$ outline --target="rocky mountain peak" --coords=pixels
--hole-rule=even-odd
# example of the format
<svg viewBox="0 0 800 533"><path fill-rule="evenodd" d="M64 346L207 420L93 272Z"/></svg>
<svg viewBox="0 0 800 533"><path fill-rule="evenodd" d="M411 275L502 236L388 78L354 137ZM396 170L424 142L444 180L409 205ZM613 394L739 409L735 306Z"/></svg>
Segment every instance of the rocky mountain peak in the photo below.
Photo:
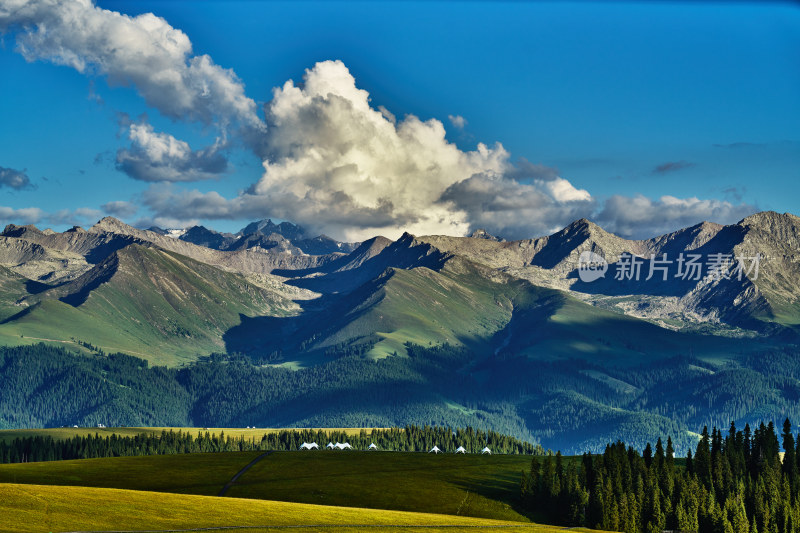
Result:
<svg viewBox="0 0 800 533"><path fill-rule="evenodd" d="M36 226L32 225L22 225L8 224L0 235L4 237L22 237L25 233L30 232L41 234L43 233Z"/></svg>
<svg viewBox="0 0 800 533"><path fill-rule="evenodd" d="M571 231L580 230L590 230L594 228L598 228L598 226L589 220L585 218L581 218L574 221L567 226L566 226L565 230L573 230Z"/></svg>
<svg viewBox="0 0 800 533"><path fill-rule="evenodd" d="M105 232L110 233L116 233L126 235L135 235L140 231L135 228L111 216L108 216L103 218L91 227L87 232L94 233L101 233Z"/></svg>
<svg viewBox="0 0 800 533"><path fill-rule="evenodd" d="M800 218L790 213L785 213L781 214L773 211L765 211L748 216L737 224L746 228L754 228L769 234L774 238L780 240L788 241L786 244L797 243L800 238Z"/></svg>
<svg viewBox="0 0 800 533"><path fill-rule="evenodd" d="M250 223L237 233L238 236L245 236L250 234L259 233L266 235L274 233L280 234L289 240L302 238L305 232L301 227L290 222L283 222L276 224L270 219L266 219Z"/></svg>
<svg viewBox="0 0 800 533"><path fill-rule="evenodd" d="M488 240L499 242L504 242L504 239L495 236L491 234L486 230L481 228L474 231L468 236L471 238L483 239Z"/></svg>

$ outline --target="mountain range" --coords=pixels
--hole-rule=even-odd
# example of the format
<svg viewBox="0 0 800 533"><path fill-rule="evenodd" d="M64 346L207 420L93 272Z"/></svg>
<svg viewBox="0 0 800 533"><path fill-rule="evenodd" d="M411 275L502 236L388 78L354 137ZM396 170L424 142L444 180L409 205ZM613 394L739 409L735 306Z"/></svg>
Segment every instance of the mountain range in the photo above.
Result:
<svg viewBox="0 0 800 533"><path fill-rule="evenodd" d="M276 224L269 219L251 223L235 234L223 233L201 226L194 226L181 230L167 230L156 227L149 228L150 231L166 236L175 236L180 240L213 249L231 251L244 249L259 248L264 250L287 251L294 253L314 255L323 255L333 253L350 253L356 248L358 243L339 242L325 235L309 237L302 228L290 222L283 222Z"/></svg>
<svg viewBox="0 0 800 533"><path fill-rule="evenodd" d="M307 394L279 413L269 399L229 409L226 420L194 404L184 422L218 426L258 416L257 425L455 423L491 427L564 448L599 445L606 438L643 436L654 430L676 432L676 442L690 441L703 424L754 421L775 412L786 413L800 384L793 372L800 330L800 217L764 211L727 226L706 222L649 240L626 240L583 218L548 236L509 242L479 230L469 237L404 235L395 241L378 236L361 243L342 243L324 236L312 238L291 222L256 221L232 235L197 226L182 232L136 229L108 216L87 230L77 227L62 233L9 224L0 236L0 343L9 347L40 342L58 343L90 356L120 352L172 368L245 360L249 372L290 372ZM744 374L764 389L748 401L728 399ZM346 373L348 363L376 378L368 384ZM592 258L604 277L586 277L585 258ZM331 388L351 399L328 397L323 408L318 395ZM364 394L378 382L384 387L374 403ZM765 366L764 359L787 361L784 369ZM93 421L93 411L83 409L82 421ZM41 418L38 425L55 424L58 420Z"/></svg>

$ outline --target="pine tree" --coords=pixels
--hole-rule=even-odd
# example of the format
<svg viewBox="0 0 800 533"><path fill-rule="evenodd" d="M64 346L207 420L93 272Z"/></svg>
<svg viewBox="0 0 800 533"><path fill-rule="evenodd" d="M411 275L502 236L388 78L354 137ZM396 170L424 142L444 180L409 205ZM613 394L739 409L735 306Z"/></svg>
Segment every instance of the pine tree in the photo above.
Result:
<svg viewBox="0 0 800 533"><path fill-rule="evenodd" d="M652 463L652 449L650 444L648 441L645 448L642 456L647 467L649 469Z"/></svg>
<svg viewBox="0 0 800 533"><path fill-rule="evenodd" d="M791 431L791 424L788 418L784 422L782 435L783 439L784 456L782 466L782 470L789 480L794 480L797 469L795 452L796 454L794 437Z"/></svg>
<svg viewBox="0 0 800 533"><path fill-rule="evenodd" d="M675 451L671 437L668 437L666 450L665 453L665 462L667 467L671 472L674 468L674 459Z"/></svg>
<svg viewBox="0 0 800 533"><path fill-rule="evenodd" d="M695 472L699 479L708 490L712 485L712 469L710 446L710 440L707 426L704 427L701 438L696 450L693 467Z"/></svg>

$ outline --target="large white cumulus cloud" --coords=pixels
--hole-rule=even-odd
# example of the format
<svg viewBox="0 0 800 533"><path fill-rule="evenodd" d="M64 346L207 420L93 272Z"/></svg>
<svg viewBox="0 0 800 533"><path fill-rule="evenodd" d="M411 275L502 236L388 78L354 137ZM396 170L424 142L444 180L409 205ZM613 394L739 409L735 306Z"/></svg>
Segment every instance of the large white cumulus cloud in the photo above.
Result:
<svg viewBox="0 0 800 533"><path fill-rule="evenodd" d="M266 111L267 128L264 141L267 151L263 177L248 190L230 201L215 193L181 192L160 188L144 197L153 210L169 209L173 216L181 212L187 219L199 216L234 218L261 214L296 221L314 232L324 232L343 239L360 240L380 233L394 238L404 231L420 234L464 234L479 226L516 235L547 231L556 223L546 215L557 215L556 220L567 220L574 212L584 215L593 202L589 193L554 175L520 182L526 168L511 165L508 152L498 143L490 147L480 143L473 151L464 151L446 139L444 124L436 119L424 121L410 114L400 121L385 108L372 108L368 92L358 88L348 68L340 61L324 61L306 71L302 85L289 81L275 91ZM479 182L505 187L519 211L513 213L501 197L504 191L474 186Z"/></svg>
<svg viewBox="0 0 800 533"><path fill-rule="evenodd" d="M16 39L18 51L29 61L42 60L71 67L81 72L106 76L111 84L133 85L149 106L172 118L198 120L208 124L218 120L238 121L251 127L260 127L255 101L245 95L244 87L233 71L217 66L208 55L192 56L192 43L181 30L173 28L162 18L150 13L132 17L95 6L91 0L4 0L0 5L0 32L18 28Z"/></svg>
<svg viewBox="0 0 800 533"><path fill-rule="evenodd" d="M357 88L355 79L341 61L325 61L306 71L302 87L289 81L275 91L267 110L267 145L269 149L264 175L250 190L251 194L271 198L279 217L294 218L307 225L331 227L347 233L348 238L357 238L402 227L421 233L462 233L468 229L468 221L463 213L439 202L440 195L451 185L477 174L501 175L509 166L509 155L500 144L488 147L480 143L475 151L463 151L446 140L444 124L434 119L423 121L412 115L395 122L392 116L371 107L368 92Z"/></svg>

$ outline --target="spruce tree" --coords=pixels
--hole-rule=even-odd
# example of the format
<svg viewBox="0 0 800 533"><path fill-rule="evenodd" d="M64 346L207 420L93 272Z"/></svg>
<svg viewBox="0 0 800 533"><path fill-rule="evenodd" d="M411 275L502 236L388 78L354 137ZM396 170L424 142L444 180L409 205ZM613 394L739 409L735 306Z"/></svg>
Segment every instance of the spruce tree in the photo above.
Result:
<svg viewBox="0 0 800 533"><path fill-rule="evenodd" d="M794 437L791 431L791 424L788 418L784 422L782 435L783 439L784 456L782 464L782 471L790 481L790 483L794 480L797 468L796 464L795 447Z"/></svg>

